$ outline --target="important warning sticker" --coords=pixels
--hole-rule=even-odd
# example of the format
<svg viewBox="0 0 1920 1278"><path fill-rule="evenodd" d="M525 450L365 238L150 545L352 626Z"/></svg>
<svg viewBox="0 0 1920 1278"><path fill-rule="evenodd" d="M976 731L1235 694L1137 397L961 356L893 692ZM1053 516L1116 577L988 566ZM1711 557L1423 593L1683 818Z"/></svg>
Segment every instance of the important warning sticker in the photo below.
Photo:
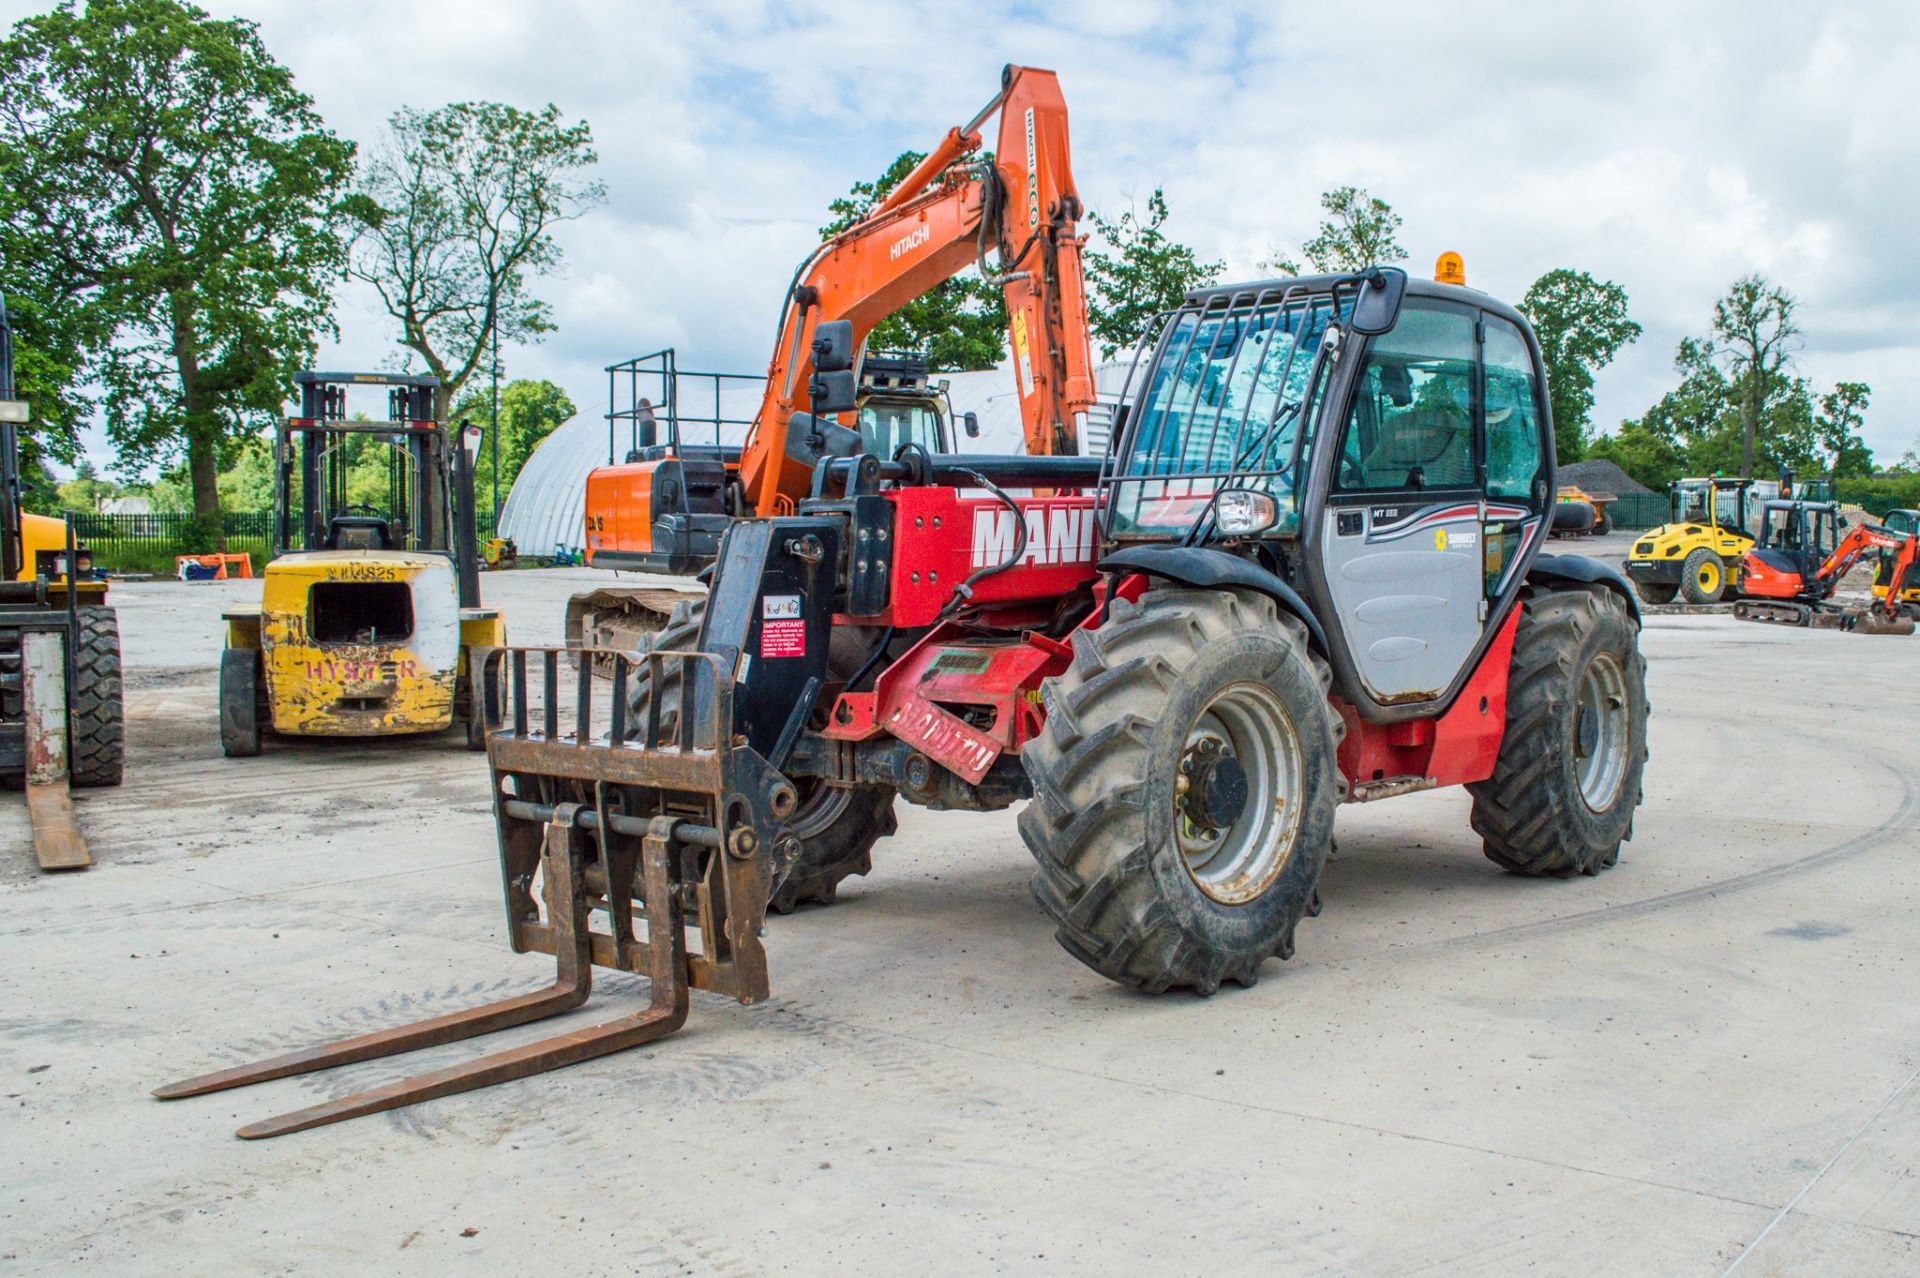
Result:
<svg viewBox="0 0 1920 1278"><path fill-rule="evenodd" d="M805 653L805 637L806 623L801 620L769 620L762 622L760 653L761 658L782 658L803 657Z"/></svg>

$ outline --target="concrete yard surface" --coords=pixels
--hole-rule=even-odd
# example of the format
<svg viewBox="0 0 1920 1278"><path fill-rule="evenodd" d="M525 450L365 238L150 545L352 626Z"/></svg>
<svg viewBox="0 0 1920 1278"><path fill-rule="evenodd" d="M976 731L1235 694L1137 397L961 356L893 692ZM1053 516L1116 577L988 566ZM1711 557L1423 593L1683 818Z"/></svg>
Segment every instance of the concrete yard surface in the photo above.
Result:
<svg viewBox="0 0 1920 1278"><path fill-rule="evenodd" d="M236 1125L473 1055L474 1044L166 1104L150 1088L192 1074L539 986L552 960L507 952L484 760L457 742L270 744L260 759L222 759L215 720L220 608L258 585L117 585L127 664L128 782L76 800L98 867L58 878L33 872L19 797L0 800L1 1273L489 1273L1920 1274L1920 640L1770 628L1721 617L1650 617L1644 634L1653 714L1644 806L1617 868L1578 882L1504 875L1483 857L1460 789L1343 809L1320 917L1302 923L1296 958L1266 965L1256 989L1151 998L1115 988L1064 953L1028 890L1031 862L1010 814L935 814L901 805L899 831L833 905L768 920L773 999L752 1009L696 992L687 1029L663 1042L547 1075L262 1143L234 1139ZM498 574L482 582L518 642L556 642L565 595L608 576L577 570ZM625 1013L645 1003L644 981L601 976L587 1009L498 1037L516 1043Z"/></svg>

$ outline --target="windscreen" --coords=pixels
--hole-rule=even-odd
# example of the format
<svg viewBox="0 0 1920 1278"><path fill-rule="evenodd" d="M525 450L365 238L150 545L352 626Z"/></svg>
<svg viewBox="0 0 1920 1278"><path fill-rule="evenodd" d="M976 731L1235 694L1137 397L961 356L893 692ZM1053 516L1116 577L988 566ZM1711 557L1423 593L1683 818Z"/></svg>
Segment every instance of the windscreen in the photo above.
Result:
<svg viewBox="0 0 1920 1278"><path fill-rule="evenodd" d="M1281 512L1280 532L1298 524L1294 503L1299 433L1312 420L1308 405L1318 352L1330 325L1351 311L1352 291L1310 293L1301 287L1277 287L1198 301L1165 317L1146 381L1135 399L1123 448L1108 477L1110 536L1183 533L1205 510L1214 493L1224 486L1259 489L1274 496Z"/></svg>

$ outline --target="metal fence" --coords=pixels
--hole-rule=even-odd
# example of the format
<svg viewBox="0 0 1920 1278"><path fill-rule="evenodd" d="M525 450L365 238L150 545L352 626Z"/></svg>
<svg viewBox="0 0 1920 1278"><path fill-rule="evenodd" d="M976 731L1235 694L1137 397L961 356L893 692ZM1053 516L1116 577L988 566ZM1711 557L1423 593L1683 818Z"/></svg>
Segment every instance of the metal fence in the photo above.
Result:
<svg viewBox="0 0 1920 1278"><path fill-rule="evenodd" d="M92 550L95 563L108 571L136 567L150 570L169 565L174 556L207 552L214 548L203 526L189 513L112 514L77 512L70 515L77 539ZM251 554L257 566L270 558L273 529L273 511L223 512L220 519L226 551ZM479 538L483 543L493 535L494 519L491 511L476 511Z"/></svg>
<svg viewBox="0 0 1920 1278"><path fill-rule="evenodd" d="M1606 509L1616 529L1639 530L1655 527L1666 522L1669 516L1670 504L1668 496L1663 493L1620 494Z"/></svg>

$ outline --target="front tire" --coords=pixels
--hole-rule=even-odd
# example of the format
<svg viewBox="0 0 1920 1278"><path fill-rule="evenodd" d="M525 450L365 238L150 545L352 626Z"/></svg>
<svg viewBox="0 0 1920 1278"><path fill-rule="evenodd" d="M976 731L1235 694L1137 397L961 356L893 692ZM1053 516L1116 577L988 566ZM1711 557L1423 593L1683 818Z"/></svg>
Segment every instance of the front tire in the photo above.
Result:
<svg viewBox="0 0 1920 1278"><path fill-rule="evenodd" d="M124 767L124 723L121 656L116 614L112 608L95 606L78 608L72 677L68 693L69 777L72 785L82 787L116 786L122 783Z"/></svg>
<svg viewBox="0 0 1920 1278"><path fill-rule="evenodd" d="M807 903L830 904L836 899L838 886L846 877L870 873L872 847L879 839L895 833L894 790L884 787L836 787L802 777L795 781L800 801L790 821L801 847L786 877L775 885L768 902L768 910L784 915ZM692 650L697 645L706 605L704 596L675 604L665 627L644 638L639 650ZM668 663L661 690L661 732L668 735L677 724L680 702L679 663ZM629 701L629 732L637 736L647 723L651 686L645 668L640 666ZM864 657L864 650L838 627L829 661L830 673L851 674Z"/></svg>
<svg viewBox="0 0 1920 1278"><path fill-rule="evenodd" d="M1623 601L1609 590L1553 592L1524 601L1509 668L1506 726L1492 778L1467 786L1474 799L1470 824L1482 836L1485 855L1506 870L1532 876L1594 875L1616 863L1622 842L1630 838L1647 755L1645 665L1638 646L1638 630Z"/></svg>
<svg viewBox="0 0 1920 1278"><path fill-rule="evenodd" d="M1645 603L1656 606L1671 604L1677 595L1679 588L1677 584L1638 581L1634 583L1639 598Z"/></svg>
<svg viewBox="0 0 1920 1278"><path fill-rule="evenodd" d="M1720 600L1726 588L1726 571L1724 562L1715 552L1703 547L1690 552L1683 562L1679 585L1680 594L1689 604L1700 605L1717 604Z"/></svg>
<svg viewBox="0 0 1920 1278"><path fill-rule="evenodd" d="M220 674L220 728L223 751L228 758L254 757L260 754L262 734L262 660L259 650L248 648L228 648L223 651Z"/></svg>
<svg viewBox="0 0 1920 1278"><path fill-rule="evenodd" d="M1134 602L1114 600L1104 626L1074 632L1072 666L1042 686L1048 714L1042 732L1021 754L1035 792L1018 823L1038 867L1032 886L1064 949L1116 983L1156 993L1178 986L1211 995L1225 979L1251 986L1268 956L1291 957L1297 923L1312 907L1342 791L1336 751L1345 727L1327 699L1330 669L1309 647L1305 626L1261 594L1163 587Z"/></svg>

